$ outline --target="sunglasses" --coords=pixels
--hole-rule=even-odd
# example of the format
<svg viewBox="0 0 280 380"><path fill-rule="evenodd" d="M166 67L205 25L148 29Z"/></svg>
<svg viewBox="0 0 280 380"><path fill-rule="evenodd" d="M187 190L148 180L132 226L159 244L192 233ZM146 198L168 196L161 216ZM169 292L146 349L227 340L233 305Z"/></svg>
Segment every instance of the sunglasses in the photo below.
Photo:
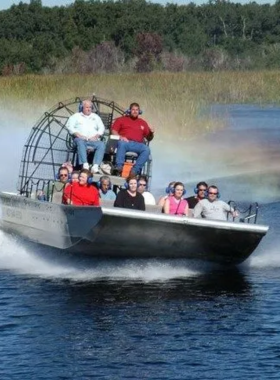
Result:
<svg viewBox="0 0 280 380"><path fill-rule="evenodd" d="M139 183L138 186L142 186L146 187L147 185L143 183Z"/></svg>
<svg viewBox="0 0 280 380"><path fill-rule="evenodd" d="M61 174L58 176L63 177L67 177L69 175L65 174Z"/></svg>
<svg viewBox="0 0 280 380"><path fill-rule="evenodd" d="M206 191L208 189L198 189L198 191Z"/></svg>
<svg viewBox="0 0 280 380"><path fill-rule="evenodd" d="M217 195L219 193L215 192L208 192L209 195Z"/></svg>

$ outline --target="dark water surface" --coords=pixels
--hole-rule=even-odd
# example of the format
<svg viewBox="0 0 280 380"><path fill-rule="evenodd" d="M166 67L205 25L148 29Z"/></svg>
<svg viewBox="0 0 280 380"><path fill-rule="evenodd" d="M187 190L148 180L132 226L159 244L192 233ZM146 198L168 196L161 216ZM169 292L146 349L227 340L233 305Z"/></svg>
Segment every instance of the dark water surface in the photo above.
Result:
<svg viewBox="0 0 280 380"><path fill-rule="evenodd" d="M206 264L184 260L172 261L152 260L102 261L98 260L88 261L58 255L56 251L31 245L0 231L0 379L202 379L280 379L280 239L279 235L280 213L280 199L277 180L272 181L276 176L269 169L270 186L260 182L259 172L249 174L250 164L246 174L234 172L230 180L224 176L217 176L226 200L232 196L230 192L234 185L240 199L258 195L261 205L260 222L270 225L269 233L249 260L237 268L229 270ZM254 157L255 163L277 157L277 149L280 133L276 127L280 118L280 110L276 108L270 121L271 109L234 106L226 109L231 125L228 131L231 141L235 139L234 124L238 119L238 126L244 133L241 143L247 135L244 131L253 133L257 130L266 147L264 156L261 161L258 151ZM219 139L227 144L226 131L210 136L209 143ZM217 165L212 172L219 173ZM202 166L195 169L202 172Z"/></svg>

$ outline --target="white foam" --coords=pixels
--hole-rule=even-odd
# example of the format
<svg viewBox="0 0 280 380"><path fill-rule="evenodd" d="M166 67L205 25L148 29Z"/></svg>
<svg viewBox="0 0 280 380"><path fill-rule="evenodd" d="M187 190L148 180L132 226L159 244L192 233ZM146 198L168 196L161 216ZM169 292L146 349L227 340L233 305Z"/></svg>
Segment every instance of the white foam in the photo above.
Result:
<svg viewBox="0 0 280 380"><path fill-rule="evenodd" d="M2 231L0 231L0 270L7 270L13 273L23 275L35 276L43 278L60 279L66 279L74 281L94 281L102 279L119 280L134 280L146 282L157 281L164 281L179 278L186 278L198 275L201 271L187 267L186 261L179 260L170 262L158 260L154 260L104 261L92 260L92 265L90 265L88 260L84 266L82 262L73 262L65 257L59 258L59 255L53 252L49 258L42 256L43 251L38 245L38 251L34 251L34 248L30 249L27 244L23 243L20 239L10 236Z"/></svg>

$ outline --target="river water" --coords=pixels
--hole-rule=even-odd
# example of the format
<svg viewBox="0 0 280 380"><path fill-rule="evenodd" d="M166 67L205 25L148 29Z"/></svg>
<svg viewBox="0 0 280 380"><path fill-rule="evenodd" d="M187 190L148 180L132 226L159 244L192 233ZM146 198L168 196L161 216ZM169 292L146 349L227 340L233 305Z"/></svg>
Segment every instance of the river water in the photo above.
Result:
<svg viewBox="0 0 280 380"><path fill-rule="evenodd" d="M152 260L124 261L79 260L62 255L58 256L56 251L32 245L0 231L0 351L0 379L228 379L278 379L280 368L280 240L279 236L280 210L279 148L280 138L279 124L280 108L233 105L229 107L214 107L211 113L222 115L228 121L225 129L191 141L185 150L183 164L173 167L172 175L186 179L188 193L197 180L205 179L219 185L223 199L260 202L260 222L271 225L269 232L249 260L235 269L227 270L216 266L183 260L173 261ZM8 134L1 137L1 173L6 169L5 188L14 189L17 175L8 175L6 158L10 139ZM21 153L21 147L26 137L26 131L19 129L11 160L16 172ZM166 174L155 178L155 191L169 179Z"/></svg>

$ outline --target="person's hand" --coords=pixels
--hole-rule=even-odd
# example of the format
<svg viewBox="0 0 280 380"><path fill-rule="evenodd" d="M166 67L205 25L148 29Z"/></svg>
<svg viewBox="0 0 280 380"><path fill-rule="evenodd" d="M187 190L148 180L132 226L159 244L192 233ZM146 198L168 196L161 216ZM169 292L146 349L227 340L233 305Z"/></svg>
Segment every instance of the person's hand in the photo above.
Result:
<svg viewBox="0 0 280 380"><path fill-rule="evenodd" d="M120 136L120 140L122 141L129 142L129 141L126 137Z"/></svg>
<svg viewBox="0 0 280 380"><path fill-rule="evenodd" d="M234 212L233 210L232 215L234 218L239 216L239 214L237 210L235 211Z"/></svg>
<svg viewBox="0 0 280 380"><path fill-rule="evenodd" d="M99 139L100 135L98 134L96 135L95 135L89 138L88 140L91 141L97 141Z"/></svg>
<svg viewBox="0 0 280 380"><path fill-rule="evenodd" d="M155 127L151 127L150 125L150 131L153 133L155 133Z"/></svg>

